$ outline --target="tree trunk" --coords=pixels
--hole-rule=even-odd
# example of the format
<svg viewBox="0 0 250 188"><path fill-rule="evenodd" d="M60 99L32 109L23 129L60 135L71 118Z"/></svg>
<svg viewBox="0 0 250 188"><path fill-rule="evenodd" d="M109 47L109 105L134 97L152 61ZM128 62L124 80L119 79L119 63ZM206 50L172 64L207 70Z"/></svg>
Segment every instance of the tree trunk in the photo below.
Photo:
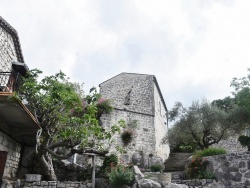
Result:
<svg viewBox="0 0 250 188"><path fill-rule="evenodd" d="M47 155L43 154L39 159L39 161L41 164L42 172L43 172L42 176L43 174L47 180L52 181L56 181L57 179L53 166L52 160L50 155L48 153Z"/></svg>

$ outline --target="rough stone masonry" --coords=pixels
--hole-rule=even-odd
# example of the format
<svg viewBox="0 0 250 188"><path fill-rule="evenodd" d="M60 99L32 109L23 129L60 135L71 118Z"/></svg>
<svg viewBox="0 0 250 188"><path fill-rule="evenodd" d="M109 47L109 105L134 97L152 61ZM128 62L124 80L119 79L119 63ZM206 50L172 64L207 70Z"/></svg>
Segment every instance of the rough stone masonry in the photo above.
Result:
<svg viewBox="0 0 250 188"><path fill-rule="evenodd" d="M126 145L127 154L123 155L122 157L125 162L134 162L131 160L135 159L138 166L145 167L149 167L154 159L158 157L164 160L168 158L169 152L169 148L168 144L160 144L163 137L167 132L168 128L167 121L167 109L155 76L143 74L126 73L122 73L100 84L100 92L104 99L110 99L114 108L113 113L103 115L102 122L103 127L107 128L116 123L121 119L125 120L128 125L132 122L136 122L137 126L134 129L134 137L132 142L127 147ZM115 135L114 137L116 142L110 152L115 152L115 145L123 145L120 135Z"/></svg>

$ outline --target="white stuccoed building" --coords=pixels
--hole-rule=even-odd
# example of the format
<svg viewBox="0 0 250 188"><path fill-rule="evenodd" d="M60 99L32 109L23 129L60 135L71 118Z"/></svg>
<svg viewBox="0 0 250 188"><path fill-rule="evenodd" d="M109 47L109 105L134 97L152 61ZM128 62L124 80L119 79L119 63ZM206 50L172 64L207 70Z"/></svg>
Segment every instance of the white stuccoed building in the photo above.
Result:
<svg viewBox="0 0 250 188"><path fill-rule="evenodd" d="M164 161L168 158L170 150L168 144L161 144L161 140L168 131L167 112L167 108L160 90L156 77L152 75L131 73L122 73L104 82L99 85L101 95L106 99L110 99L114 108L113 112L110 114L104 114L102 117L102 124L104 128L108 128L111 125L116 124L121 119L125 120L127 124L136 121L138 126L134 129L135 135L132 142L125 147L128 152L122 156L125 162L132 162L134 158L137 158L141 156L141 160L142 166L149 167L151 157L161 157ZM120 135L115 135L115 140L117 145L123 145ZM115 152L115 148L111 148L111 151Z"/></svg>

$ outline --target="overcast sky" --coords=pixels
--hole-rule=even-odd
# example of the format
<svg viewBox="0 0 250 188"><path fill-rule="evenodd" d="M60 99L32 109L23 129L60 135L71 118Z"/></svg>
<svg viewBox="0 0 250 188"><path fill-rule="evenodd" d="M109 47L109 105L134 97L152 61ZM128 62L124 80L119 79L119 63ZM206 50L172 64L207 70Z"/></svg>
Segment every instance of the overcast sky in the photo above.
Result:
<svg viewBox="0 0 250 188"><path fill-rule="evenodd" d="M84 82L86 92L92 87L122 72L129 72L155 75L157 79L168 108L172 108L175 101L179 101L189 106L193 100L206 98L210 101L228 96L233 89L229 86L233 77L244 77L247 73L247 69L250 65L250 0L244 0L0 0L0 15L11 24L18 32L25 61L29 68L40 68L46 76L62 70L75 82Z"/></svg>

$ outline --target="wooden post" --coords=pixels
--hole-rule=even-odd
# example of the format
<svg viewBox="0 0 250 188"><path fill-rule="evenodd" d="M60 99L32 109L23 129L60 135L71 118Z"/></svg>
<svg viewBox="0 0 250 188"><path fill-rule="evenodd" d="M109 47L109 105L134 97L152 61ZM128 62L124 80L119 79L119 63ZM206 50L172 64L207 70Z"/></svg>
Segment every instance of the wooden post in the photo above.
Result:
<svg viewBox="0 0 250 188"><path fill-rule="evenodd" d="M95 188L95 155L92 155L92 164L93 168L92 173L92 188Z"/></svg>

